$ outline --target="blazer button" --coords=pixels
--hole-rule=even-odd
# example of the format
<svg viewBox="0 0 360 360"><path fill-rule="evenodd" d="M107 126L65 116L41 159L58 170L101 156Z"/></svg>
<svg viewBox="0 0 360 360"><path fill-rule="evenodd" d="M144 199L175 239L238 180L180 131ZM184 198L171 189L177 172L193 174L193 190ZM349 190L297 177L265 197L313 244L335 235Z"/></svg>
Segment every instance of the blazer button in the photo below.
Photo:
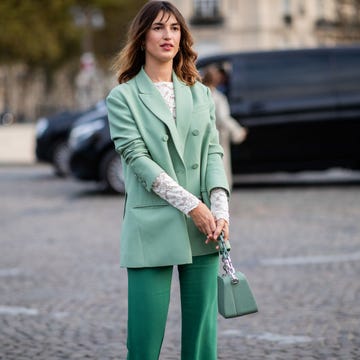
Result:
<svg viewBox="0 0 360 360"><path fill-rule="evenodd" d="M192 131L192 133L194 136L198 136L199 135L199 131L200 130L196 129Z"/></svg>
<svg viewBox="0 0 360 360"><path fill-rule="evenodd" d="M193 164L192 167L192 169L197 169L199 165L197 164Z"/></svg>
<svg viewBox="0 0 360 360"><path fill-rule="evenodd" d="M168 141L168 135L164 135L162 138L162 139L164 142Z"/></svg>

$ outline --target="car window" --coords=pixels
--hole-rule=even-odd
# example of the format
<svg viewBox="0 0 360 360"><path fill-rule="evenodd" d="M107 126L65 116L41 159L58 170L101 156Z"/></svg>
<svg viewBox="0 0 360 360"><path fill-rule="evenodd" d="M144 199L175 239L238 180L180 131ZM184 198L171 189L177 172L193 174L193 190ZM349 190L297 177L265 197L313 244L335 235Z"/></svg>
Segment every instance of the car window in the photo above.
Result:
<svg viewBox="0 0 360 360"><path fill-rule="evenodd" d="M334 89L330 77L330 63L328 54L325 52L299 52L289 53L285 52L276 54L272 53L256 54L251 54L243 58L241 56L234 62L233 67L230 96L232 103L243 103L243 111L248 112L255 111L272 111L288 109L293 110L306 107L309 108L329 104L334 101Z"/></svg>

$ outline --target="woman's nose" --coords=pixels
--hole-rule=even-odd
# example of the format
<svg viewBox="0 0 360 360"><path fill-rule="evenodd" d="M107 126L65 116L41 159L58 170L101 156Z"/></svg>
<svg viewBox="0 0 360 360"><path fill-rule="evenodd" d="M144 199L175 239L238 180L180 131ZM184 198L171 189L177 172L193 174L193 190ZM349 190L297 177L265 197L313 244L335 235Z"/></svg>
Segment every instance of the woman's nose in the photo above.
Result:
<svg viewBox="0 0 360 360"><path fill-rule="evenodd" d="M166 28L165 27L163 35L164 39L170 39L171 37L171 30Z"/></svg>

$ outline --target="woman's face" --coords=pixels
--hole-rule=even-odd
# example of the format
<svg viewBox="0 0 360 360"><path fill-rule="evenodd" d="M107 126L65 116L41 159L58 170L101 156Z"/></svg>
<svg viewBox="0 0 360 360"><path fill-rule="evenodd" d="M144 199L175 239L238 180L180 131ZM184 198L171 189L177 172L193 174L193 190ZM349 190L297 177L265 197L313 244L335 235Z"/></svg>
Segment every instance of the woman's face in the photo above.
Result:
<svg viewBox="0 0 360 360"><path fill-rule="evenodd" d="M157 16L145 36L145 62L162 63L172 61L179 49L181 34L181 30L180 25L174 15L172 14L165 13L161 11Z"/></svg>

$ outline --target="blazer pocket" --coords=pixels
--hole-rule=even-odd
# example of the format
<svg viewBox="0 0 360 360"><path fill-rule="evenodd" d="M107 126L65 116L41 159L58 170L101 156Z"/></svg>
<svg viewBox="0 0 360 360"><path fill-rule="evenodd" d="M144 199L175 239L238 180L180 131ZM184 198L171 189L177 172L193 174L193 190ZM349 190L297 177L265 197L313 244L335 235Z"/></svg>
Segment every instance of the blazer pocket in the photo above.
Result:
<svg viewBox="0 0 360 360"><path fill-rule="evenodd" d="M162 201L164 202L156 201L158 202L153 202L137 204L133 206L133 209L152 208L157 208L162 207L169 206L169 203L164 200Z"/></svg>

